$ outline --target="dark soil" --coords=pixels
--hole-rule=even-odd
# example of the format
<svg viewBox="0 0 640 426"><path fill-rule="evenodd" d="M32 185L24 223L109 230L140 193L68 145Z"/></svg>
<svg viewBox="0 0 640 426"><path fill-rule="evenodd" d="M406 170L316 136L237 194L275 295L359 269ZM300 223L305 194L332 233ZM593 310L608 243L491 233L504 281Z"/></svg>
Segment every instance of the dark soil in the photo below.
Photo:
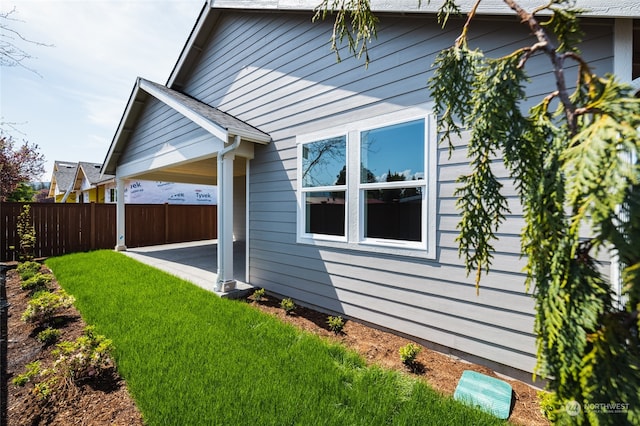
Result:
<svg viewBox="0 0 640 426"><path fill-rule="evenodd" d="M39 399L33 392L33 384L29 383L22 387L15 386L11 382L14 377L25 372L25 365L39 359L42 366L51 366L56 358L51 354L56 345L46 346L35 339L38 331L35 326L21 320L21 315L26 309L30 293L21 289L19 277L14 269L7 273L7 299L10 304L8 323L8 425L57 425L61 426L76 425L109 425L128 426L143 425L142 417L126 388L126 383L113 371L108 372L97 380L84 381L78 385L62 381L55 389L46 401ZM57 318L56 327L62 332L58 341L73 341L82 334L86 325L74 306L62 312ZM55 290L60 289L55 279L51 287ZM42 272L50 272L43 267Z"/></svg>
<svg viewBox="0 0 640 426"><path fill-rule="evenodd" d="M36 333L33 325L24 322L19 318L26 308L29 295L20 288L19 277L15 271L9 271L7 278L7 297L10 304L8 357L9 389L8 413L10 425L144 425L142 417L126 388L126 384L115 371L98 381L86 382L78 386L69 384L62 386L45 402L39 400L32 392L33 385L18 387L11 384L11 378L25 371L25 365L35 360L41 360L43 364L53 363L52 347L46 347L35 338ZM370 363L412 374L428 382L434 389L451 396L463 371L470 369L496 377L492 370L475 364L470 364L438 352L423 348L412 367L407 367L400 361L398 349L411 341L401 337L352 321L347 321L341 333L335 335L327 326L327 315L310 309L298 306L292 314L285 314L276 298L267 295L257 303L249 298L250 305L305 330L340 342L357 351ZM508 380L514 391L516 401L509 421L521 425L549 425L541 414L535 389L520 381ZM85 324L76 309L72 307L63 313L64 320L60 326L61 333L60 340L72 340L82 334ZM52 284L54 289L60 288L55 280Z"/></svg>

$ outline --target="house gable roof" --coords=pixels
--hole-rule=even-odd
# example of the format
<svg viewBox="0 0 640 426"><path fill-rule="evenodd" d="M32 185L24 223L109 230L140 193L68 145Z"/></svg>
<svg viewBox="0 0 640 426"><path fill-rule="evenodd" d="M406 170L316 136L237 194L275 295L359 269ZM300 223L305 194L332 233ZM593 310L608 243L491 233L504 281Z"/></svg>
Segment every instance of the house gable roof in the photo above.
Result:
<svg viewBox="0 0 640 426"><path fill-rule="evenodd" d="M65 193L72 187L78 168L78 163L65 161L54 161L53 171L51 184L49 192L49 196L55 196L56 187L60 193Z"/></svg>
<svg viewBox="0 0 640 426"><path fill-rule="evenodd" d="M130 96L128 103L104 162L101 171L102 175L110 174L115 175L118 161L134 128L136 122L147 100L151 97L157 99L221 139L226 140L228 134L236 135L247 141L264 144L268 143L272 140L269 135L235 117L170 88L148 80L138 78Z"/></svg>
<svg viewBox="0 0 640 426"><path fill-rule="evenodd" d="M82 185L83 178L85 178L92 187L100 183L108 180L113 179L114 175L106 174L101 177L101 169L102 165L101 163L79 162L78 165L75 176L74 177L73 190L80 190Z"/></svg>

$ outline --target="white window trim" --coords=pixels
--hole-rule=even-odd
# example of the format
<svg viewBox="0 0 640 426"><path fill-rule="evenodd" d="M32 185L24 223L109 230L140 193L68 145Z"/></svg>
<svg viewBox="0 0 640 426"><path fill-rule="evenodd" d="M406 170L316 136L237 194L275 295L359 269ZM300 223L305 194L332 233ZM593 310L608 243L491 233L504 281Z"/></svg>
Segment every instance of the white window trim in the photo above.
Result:
<svg viewBox="0 0 640 426"><path fill-rule="evenodd" d="M361 120L351 123L297 136L297 214L297 242L302 244L370 252L432 259L436 259L437 179L437 138L435 118L432 111L432 104L427 104ZM400 182L398 186L424 186L423 197L422 231L424 240L419 242L401 241L385 239L364 238L363 228L364 224L362 198L359 194L369 185L359 183L360 175L352 170L360 170L360 133L364 131L412 121L419 119L425 119L425 180L420 183ZM305 143L328 139L346 135L347 143L346 161L348 170L345 200L346 205L345 236L336 236L312 234L305 233L304 196L305 191L302 187L302 147ZM323 191L319 187L313 191Z"/></svg>

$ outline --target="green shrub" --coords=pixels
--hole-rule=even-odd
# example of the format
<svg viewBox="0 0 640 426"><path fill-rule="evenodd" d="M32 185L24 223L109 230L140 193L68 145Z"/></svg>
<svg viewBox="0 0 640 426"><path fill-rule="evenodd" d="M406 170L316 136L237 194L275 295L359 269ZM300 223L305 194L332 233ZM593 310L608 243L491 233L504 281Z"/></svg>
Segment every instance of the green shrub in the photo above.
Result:
<svg viewBox="0 0 640 426"><path fill-rule="evenodd" d="M60 330L48 327L46 329L38 333L36 337L39 341L46 345L49 345L56 342L61 334Z"/></svg>
<svg viewBox="0 0 640 426"><path fill-rule="evenodd" d="M263 288L259 288L261 289L256 289L253 293L253 300L257 302L262 301L265 294L265 289Z"/></svg>
<svg viewBox="0 0 640 426"><path fill-rule="evenodd" d="M35 275L39 272L41 267L40 263L33 261L26 261L19 264L16 269L22 281L29 279Z"/></svg>
<svg viewBox="0 0 640 426"><path fill-rule="evenodd" d="M58 381L58 377L53 376L48 379L34 384L33 392L39 400L48 400L52 393L55 385Z"/></svg>
<svg viewBox="0 0 640 426"><path fill-rule="evenodd" d="M32 380L32 378L40 374L41 370L41 365L40 361L35 361L31 363L25 365L26 372L23 373L16 376L11 382L16 386L22 387Z"/></svg>
<svg viewBox="0 0 640 426"><path fill-rule="evenodd" d="M21 287L23 290L27 290L36 292L40 290L46 290L53 279L53 275L46 273L38 273L25 280L21 281Z"/></svg>
<svg viewBox="0 0 640 426"><path fill-rule="evenodd" d="M23 313L21 317L23 321L41 324L45 324L51 321L60 311L69 307L75 302L75 298L67 294L64 290L54 293L45 290L35 293L33 297L28 303L27 309Z"/></svg>
<svg viewBox="0 0 640 426"><path fill-rule="evenodd" d="M34 383L32 392L39 400L47 400L56 390L65 389L72 383L76 383L81 380L98 377L113 367L111 352L113 348L112 341L101 335L96 334L94 327L89 326L85 328L83 335L72 341L65 341L58 344L56 350L51 352L56 358L50 368L42 368L40 360L26 365L25 372L17 376L11 382L16 386L23 386L30 382ZM58 330L48 329L54 332Z"/></svg>
<svg viewBox="0 0 640 426"><path fill-rule="evenodd" d="M91 326L87 326L84 331L84 334L72 342L67 341L59 343L56 350L52 352L57 358L55 365L60 370L61 374L75 381L96 377L113 367L112 357L113 345L112 341L104 336L95 333L95 327Z"/></svg>
<svg viewBox="0 0 640 426"><path fill-rule="evenodd" d="M555 392L539 391L538 390L537 394L541 411L544 416L553 424L557 423L560 418L562 413L565 411L564 408L556 396Z"/></svg>
<svg viewBox="0 0 640 426"><path fill-rule="evenodd" d="M403 346L399 349L400 358L403 364L410 366L415 363L416 356L421 352L421 347L412 343L408 343L407 345Z"/></svg>
<svg viewBox="0 0 640 426"><path fill-rule="evenodd" d="M22 261L31 261L34 257L34 251L36 244L36 233L30 213L30 205L24 204L22 213L18 216L17 227L17 233L19 237L19 245L20 249L19 258Z"/></svg>
<svg viewBox="0 0 640 426"><path fill-rule="evenodd" d="M280 305L287 315L292 313L295 310L296 306L294 302L291 298L284 298L286 299L282 299Z"/></svg>
<svg viewBox="0 0 640 426"><path fill-rule="evenodd" d="M329 329L335 333L336 335L340 333L344 327L345 323L342 317L340 316L328 316L327 323L329 327Z"/></svg>

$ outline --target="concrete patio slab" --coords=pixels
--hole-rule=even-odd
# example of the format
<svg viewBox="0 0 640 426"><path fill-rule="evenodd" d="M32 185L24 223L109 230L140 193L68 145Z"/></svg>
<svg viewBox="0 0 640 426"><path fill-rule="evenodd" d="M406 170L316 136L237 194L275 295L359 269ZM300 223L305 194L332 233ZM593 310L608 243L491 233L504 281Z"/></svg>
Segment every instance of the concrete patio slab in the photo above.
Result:
<svg viewBox="0 0 640 426"><path fill-rule="evenodd" d="M244 282L245 272L245 242L234 242L234 277L237 281L235 290L228 292L215 292L215 285L217 278L217 240L199 241L133 248L128 249L122 253L132 258L190 282L221 297L232 298L242 297L251 291L254 287Z"/></svg>

